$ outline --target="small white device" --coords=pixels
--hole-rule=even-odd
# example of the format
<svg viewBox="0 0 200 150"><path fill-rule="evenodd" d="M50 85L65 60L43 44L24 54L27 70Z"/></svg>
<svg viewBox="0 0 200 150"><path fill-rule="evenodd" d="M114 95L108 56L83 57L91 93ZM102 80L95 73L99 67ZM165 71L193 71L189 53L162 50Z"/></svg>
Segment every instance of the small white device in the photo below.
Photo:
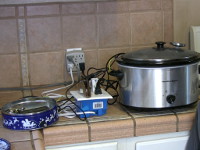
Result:
<svg viewBox="0 0 200 150"><path fill-rule="evenodd" d="M190 49L196 51L200 53L200 26L191 26L190 29Z"/></svg>

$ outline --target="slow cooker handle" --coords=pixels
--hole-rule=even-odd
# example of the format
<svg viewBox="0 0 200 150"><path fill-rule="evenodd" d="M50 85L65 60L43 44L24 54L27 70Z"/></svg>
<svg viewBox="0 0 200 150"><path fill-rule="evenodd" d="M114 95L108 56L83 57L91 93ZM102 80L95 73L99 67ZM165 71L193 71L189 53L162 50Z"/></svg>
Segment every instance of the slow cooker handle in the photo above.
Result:
<svg viewBox="0 0 200 150"><path fill-rule="evenodd" d="M185 44L176 42L170 42L171 45L177 47L185 47Z"/></svg>
<svg viewBox="0 0 200 150"><path fill-rule="evenodd" d="M200 65L198 65L198 74L200 74ZM200 79L199 82L199 86L198 86L200 89Z"/></svg>
<svg viewBox="0 0 200 150"><path fill-rule="evenodd" d="M119 70L111 70L113 71L109 72L109 75L116 77L118 80L122 80L123 76L124 78L124 73Z"/></svg>

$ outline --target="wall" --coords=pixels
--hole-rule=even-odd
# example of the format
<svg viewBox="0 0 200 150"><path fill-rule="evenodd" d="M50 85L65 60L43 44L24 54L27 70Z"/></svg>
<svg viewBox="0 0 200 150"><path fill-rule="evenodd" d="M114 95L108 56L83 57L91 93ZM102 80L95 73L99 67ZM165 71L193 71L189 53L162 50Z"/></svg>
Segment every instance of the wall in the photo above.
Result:
<svg viewBox="0 0 200 150"><path fill-rule="evenodd" d="M200 1L198 0L174 0L174 36L174 40L178 42L184 43L186 44L186 48L190 48L189 42L190 42L189 36L189 32L190 26L200 26L200 18L198 14L199 14Z"/></svg>
<svg viewBox="0 0 200 150"><path fill-rule="evenodd" d="M107 60L113 55L120 52L125 52L147 46L153 46L156 41L173 41L173 14L172 9L173 5L172 0L132 0L128 1L87 2L77 3L58 3L34 5L24 5L0 6L0 89L0 101L1 105L21 97L29 95L39 95L42 90L31 91L9 90L4 88L21 87L31 87L62 82L66 80L64 62L64 50L68 48L82 47L86 56L86 67L104 67ZM69 75L66 79L69 80Z"/></svg>

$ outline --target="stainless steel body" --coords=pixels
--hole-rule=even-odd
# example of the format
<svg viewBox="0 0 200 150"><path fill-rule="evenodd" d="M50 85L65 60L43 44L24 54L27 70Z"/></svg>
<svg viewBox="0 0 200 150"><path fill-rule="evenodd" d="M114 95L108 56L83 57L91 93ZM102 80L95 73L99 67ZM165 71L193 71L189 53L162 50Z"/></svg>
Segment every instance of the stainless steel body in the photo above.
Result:
<svg viewBox="0 0 200 150"><path fill-rule="evenodd" d="M30 98L24 98L20 100L15 101L7 104L3 106L2 111L2 113L10 115L19 115L19 116L39 114L39 113L47 111L54 108L56 105L56 104L55 100L48 98L28 97Z"/></svg>
<svg viewBox="0 0 200 150"><path fill-rule="evenodd" d="M198 85L199 87L198 70L198 62L193 64L183 65L178 66L160 67L137 67L120 64L118 64L120 71L124 73L122 80L120 80L120 102L125 105L130 106L144 108L161 108L181 106L190 104L195 102L198 100L199 90Z"/></svg>

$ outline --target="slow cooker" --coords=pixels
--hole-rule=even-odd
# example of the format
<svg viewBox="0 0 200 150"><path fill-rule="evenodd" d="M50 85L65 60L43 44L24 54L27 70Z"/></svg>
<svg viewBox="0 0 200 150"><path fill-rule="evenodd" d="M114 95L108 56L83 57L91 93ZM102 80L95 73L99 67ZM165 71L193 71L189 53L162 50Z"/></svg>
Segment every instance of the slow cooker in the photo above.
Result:
<svg viewBox="0 0 200 150"><path fill-rule="evenodd" d="M117 60L119 70L123 75L120 79L120 88L119 92L120 97L120 101L123 105L135 107L140 108L165 108L181 106L188 105L194 103L198 100L199 92L199 68L200 54L194 51L190 50L185 50L181 48L183 45L179 43L172 42L170 47L165 47L165 42L156 42L156 46L152 48L147 48L134 51L126 53L120 56Z"/></svg>

